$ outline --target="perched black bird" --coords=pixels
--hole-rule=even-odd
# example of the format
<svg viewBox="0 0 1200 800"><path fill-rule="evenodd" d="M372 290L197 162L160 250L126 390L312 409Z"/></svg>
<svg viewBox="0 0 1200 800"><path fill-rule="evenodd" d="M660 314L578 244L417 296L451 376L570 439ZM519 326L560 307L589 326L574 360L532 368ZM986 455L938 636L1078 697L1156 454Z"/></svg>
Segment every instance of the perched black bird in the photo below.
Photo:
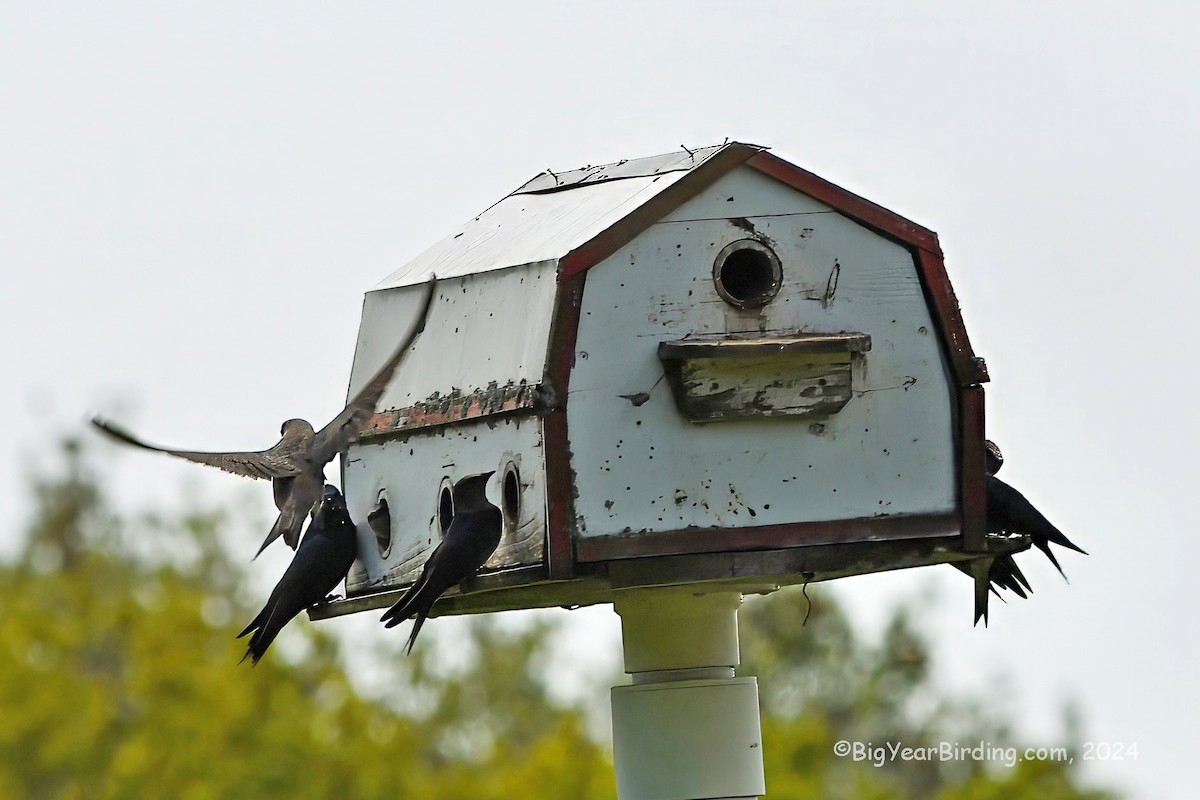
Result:
<svg viewBox="0 0 1200 800"><path fill-rule="evenodd" d="M494 472L463 478L453 489L454 516L444 538L427 560L419 578L381 618L389 629L415 616L415 622L407 644L407 652L410 652L420 630L437 598L444 592L477 572L498 546L503 528L501 510L486 499L485 488L488 480Z"/></svg>
<svg viewBox="0 0 1200 800"><path fill-rule="evenodd" d="M370 417L399 363L423 329L433 299L436 280L432 278L428 284L421 311L404 339L388 360L336 417L318 432L304 419L289 419L281 425L281 439L269 450L248 452L203 452L168 448L149 444L109 421L96 417L91 420L97 428L124 443L153 451L162 452L249 478L271 480L275 504L280 513L255 556L281 535L287 545L295 549L305 520L316 503L321 500L325 465L349 447Z"/></svg>
<svg viewBox="0 0 1200 800"><path fill-rule="evenodd" d="M1043 552L1065 579L1065 574L1050 547L1051 542L1086 555L1085 551L1073 543L1017 490L995 476L1003 464L1004 459L998 447L988 439L985 452L986 528L988 535L1028 535L1031 543ZM987 623L988 591L1002 598L998 590L1006 589L1025 599L1032 591L1031 586L1011 554L992 558L977 559L967 562L954 562L954 566L976 579L975 622L982 618Z"/></svg>
<svg viewBox="0 0 1200 800"><path fill-rule="evenodd" d="M990 476L996 474L1003 465L1004 461L1003 454L995 443L990 440L985 440L985 473Z"/></svg>
<svg viewBox="0 0 1200 800"><path fill-rule="evenodd" d="M316 508L300 545L292 561L271 594L266 604L250 624L238 634L238 639L253 632L243 662L247 656L256 664L285 625L302 611L322 600L345 578L357 555L357 536L343 497L337 488L325 484L321 502Z"/></svg>

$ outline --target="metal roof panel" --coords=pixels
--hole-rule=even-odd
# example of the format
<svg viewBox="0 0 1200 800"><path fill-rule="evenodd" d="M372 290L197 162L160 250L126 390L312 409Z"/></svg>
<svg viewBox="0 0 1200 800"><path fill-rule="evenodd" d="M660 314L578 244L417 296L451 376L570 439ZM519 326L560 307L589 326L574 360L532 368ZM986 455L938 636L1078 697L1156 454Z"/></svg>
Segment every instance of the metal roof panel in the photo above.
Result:
<svg viewBox="0 0 1200 800"><path fill-rule="evenodd" d="M568 191L512 193L468 222L461 228L390 275L377 286L377 291L424 282L432 272L441 280L537 262L556 260L610 227L687 174L687 169L595 182L580 182Z"/></svg>
<svg viewBox="0 0 1200 800"><path fill-rule="evenodd" d="M583 167L579 169L556 173L548 170L538 175L516 190L513 194L548 192L569 190L584 185L636 177L646 177L679 171L690 171L703 163L729 143L709 146L691 150L682 149L666 154L634 159L625 159L609 164Z"/></svg>

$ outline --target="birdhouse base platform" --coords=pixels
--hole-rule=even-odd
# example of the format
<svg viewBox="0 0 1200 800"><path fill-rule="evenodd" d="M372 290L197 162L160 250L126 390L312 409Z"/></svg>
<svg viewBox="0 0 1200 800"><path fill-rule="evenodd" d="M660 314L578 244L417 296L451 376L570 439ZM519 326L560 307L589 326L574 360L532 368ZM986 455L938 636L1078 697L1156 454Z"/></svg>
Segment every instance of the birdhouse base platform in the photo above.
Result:
<svg viewBox="0 0 1200 800"><path fill-rule="evenodd" d="M564 607L568 608L614 602L621 591L640 588L701 585L708 591L723 589L750 594L768 593L783 586L826 581L844 577L1018 553L1030 547L1029 537L986 536L982 552L962 553L962 536L951 535L908 539L842 543L731 552L684 553L581 563L574 578L552 581L541 566L482 572L443 595L433 607L430 617L533 608ZM309 619L317 620L385 608L401 597L407 586L376 592L362 592L309 608Z"/></svg>

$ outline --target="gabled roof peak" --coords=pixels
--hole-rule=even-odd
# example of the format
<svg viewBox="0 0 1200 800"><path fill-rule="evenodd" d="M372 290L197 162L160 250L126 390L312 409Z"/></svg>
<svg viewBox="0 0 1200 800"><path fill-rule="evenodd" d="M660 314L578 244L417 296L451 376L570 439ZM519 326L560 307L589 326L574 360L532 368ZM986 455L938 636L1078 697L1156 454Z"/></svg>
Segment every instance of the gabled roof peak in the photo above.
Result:
<svg viewBox="0 0 1200 800"><path fill-rule="evenodd" d="M511 194L530 194L569 190L580 186L627 178L650 177L672 172L689 171L700 166L723 149L730 147L744 147L756 150L766 150L763 146L727 141L722 144L692 149L682 146L679 150L664 154L632 159L624 159L608 164L588 166L562 172L555 172L549 169L539 174Z"/></svg>
<svg viewBox="0 0 1200 800"><path fill-rule="evenodd" d="M987 381L986 372L969 345L956 299L944 269L941 249L935 233L881 206L778 157L759 145L730 141L693 150L683 147L670 153L559 172L545 170L466 223L462 227L387 277L375 290L384 290L423 283L431 273L446 280L536 263L553 264L559 283L574 279L730 171L743 166L767 176L826 205L842 215L911 250L921 279L936 316L956 377L962 386Z"/></svg>

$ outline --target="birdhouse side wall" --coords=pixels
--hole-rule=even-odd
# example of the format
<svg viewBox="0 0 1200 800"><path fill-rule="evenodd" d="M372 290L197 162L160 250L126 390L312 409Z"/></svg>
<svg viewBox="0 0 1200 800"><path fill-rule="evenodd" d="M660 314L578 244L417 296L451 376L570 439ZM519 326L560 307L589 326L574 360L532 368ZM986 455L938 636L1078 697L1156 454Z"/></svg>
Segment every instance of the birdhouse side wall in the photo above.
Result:
<svg viewBox="0 0 1200 800"><path fill-rule="evenodd" d="M541 421L533 415L492 418L485 421L417 430L405 436L352 445L344 461L343 476L347 506L359 534L359 559L347 582L348 590L353 593L414 581L432 549L440 542L439 505L441 488L474 474L496 471L501 479L510 463L519 475L519 495L516 519L506 522L500 545L484 569L542 564L545 538L545 492ZM381 498L386 497L390 516L391 547L386 555L380 552L376 536L366 520ZM488 500L501 508L501 480L495 480L489 490Z"/></svg>
<svg viewBox="0 0 1200 800"><path fill-rule="evenodd" d="M468 400L499 388L538 384L543 376L556 286L554 262L542 262L439 281L425 329L397 369L378 406L380 410L409 408L419 403L437 406L451 399ZM372 291L366 295L350 383L351 396L387 360L417 314L424 284Z"/></svg>
<svg viewBox="0 0 1200 800"><path fill-rule="evenodd" d="M952 513L956 504L952 395L947 367L911 252L805 195L747 168L738 168L587 272L568 401L568 426L572 466L576 483L574 534L589 537L709 527L732 528L873 517ZM660 343L698 336L791 334L861 332L872 337L869 352L844 355L850 366L849 401L836 413L742 419L700 425L687 421L678 410L657 352ZM745 238L769 245L781 261L782 281L778 295L760 309L739 309L720 298L713 281L713 261L726 245Z"/></svg>

